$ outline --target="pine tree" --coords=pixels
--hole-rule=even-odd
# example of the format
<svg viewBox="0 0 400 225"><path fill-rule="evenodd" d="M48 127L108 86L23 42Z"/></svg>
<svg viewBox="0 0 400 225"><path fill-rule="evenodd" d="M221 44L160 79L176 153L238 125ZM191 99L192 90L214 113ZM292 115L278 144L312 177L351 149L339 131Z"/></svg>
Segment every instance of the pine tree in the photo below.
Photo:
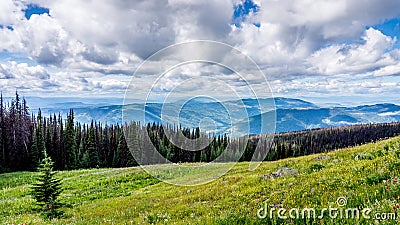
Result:
<svg viewBox="0 0 400 225"><path fill-rule="evenodd" d="M39 109L37 119L37 126L35 131L32 145L31 150L31 155L32 165L35 169L44 157L44 155L46 152L44 137L43 132L43 124L41 112L40 107Z"/></svg>
<svg viewBox="0 0 400 225"><path fill-rule="evenodd" d="M89 157L89 166L92 168L99 167L99 160L98 153L96 148L95 131L93 121L92 121L91 125L88 131L88 136L87 143L86 147L87 147L86 151Z"/></svg>
<svg viewBox="0 0 400 225"><path fill-rule="evenodd" d="M59 112L58 118L58 122L59 126L58 131L59 134L58 147L59 163L61 163L57 166L62 169L66 169L66 158L65 147L64 134L64 130L63 121L60 113Z"/></svg>
<svg viewBox="0 0 400 225"><path fill-rule="evenodd" d="M53 169L53 162L51 158L46 155L40 166L39 170L41 174L38 178L38 183L34 184L32 188L32 195L36 201L39 206L41 206L43 211L47 217L53 217L59 215L60 212L57 210L61 205L58 198L62 191L61 184L61 180L55 177L56 173Z"/></svg>
<svg viewBox="0 0 400 225"><path fill-rule="evenodd" d="M52 144L50 145L54 148L53 149L54 158L51 159L54 159L55 169L59 169L58 170L62 169L62 165L61 167L62 162L59 150L60 146L59 145L59 138L58 133L57 118L55 114L53 116L52 133L51 142Z"/></svg>
<svg viewBox="0 0 400 225"><path fill-rule="evenodd" d="M127 135L127 144L129 153L132 157L133 163L133 165L138 165L138 162L137 164L136 159L140 158L140 146L139 135L138 126L136 123L132 123L129 127L125 128L128 130L129 129L130 130ZM168 152L167 146L165 147L166 149L165 156L167 156Z"/></svg>
<svg viewBox="0 0 400 225"><path fill-rule="evenodd" d="M137 165L137 164L133 156L130 152L126 141L125 136L123 132L124 127L121 127L121 129L119 133L119 137L117 149L119 160L117 167L125 167Z"/></svg>
<svg viewBox="0 0 400 225"><path fill-rule="evenodd" d="M65 135L64 144L64 148L66 159L66 165L65 165L67 169L75 169L77 165L77 151L75 135L74 124L74 113L72 109L71 109L69 114L67 117L67 121Z"/></svg>
<svg viewBox="0 0 400 225"><path fill-rule="evenodd" d="M4 113L3 100L3 96L1 92L0 101L0 155L1 153L0 172L1 172L4 170L7 165L6 164L7 159L6 152L6 148L5 150L6 145L5 134Z"/></svg>
<svg viewBox="0 0 400 225"><path fill-rule="evenodd" d="M120 140L120 135L117 135L118 130L119 132L119 127L117 127L115 132L115 136L118 136L118 138L116 138L116 140L115 144L116 148L113 153L115 154L113 156L112 167L120 167L121 162L120 164L121 159L120 154L120 149L118 148Z"/></svg>
<svg viewBox="0 0 400 225"><path fill-rule="evenodd" d="M90 166L89 156L87 150L86 152L87 134L87 128L86 130L87 125L85 124L84 123L81 134L81 138L79 148L79 167L82 168L89 168Z"/></svg>

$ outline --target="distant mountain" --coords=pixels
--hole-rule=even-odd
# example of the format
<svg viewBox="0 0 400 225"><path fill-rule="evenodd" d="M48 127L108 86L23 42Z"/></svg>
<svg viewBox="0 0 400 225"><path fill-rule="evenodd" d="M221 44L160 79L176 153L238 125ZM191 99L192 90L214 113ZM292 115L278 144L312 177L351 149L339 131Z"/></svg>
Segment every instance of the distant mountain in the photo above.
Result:
<svg viewBox="0 0 400 225"><path fill-rule="evenodd" d="M93 120L102 122L104 124L111 124L122 123L122 109L124 106L125 114L125 121L134 120L139 120L143 123L152 122L162 123L162 120L171 124L180 124L184 127L195 127L200 126L204 131L220 133L235 131L239 134L244 133L248 133L248 128L251 134L258 134L272 131L274 124L267 124L276 112L276 132L280 132L295 131L307 129L342 126L363 123L376 123L400 121L400 106L393 104L384 104L366 105L350 107L328 107L322 108L310 102L298 99L284 98L277 98L273 99L247 99L230 101L226 101L221 103L217 102L200 100L194 100L184 103L180 102L160 104L162 103L149 103L145 106L140 104L130 104L125 106L119 105L109 105L101 106L91 103L84 103L77 101L69 101L65 103L58 102L42 108L43 114L48 115L53 113L66 115L70 108L74 108L76 122L88 123ZM269 129L262 130L261 121L269 126L263 126ZM179 114L179 121L175 118Z"/></svg>

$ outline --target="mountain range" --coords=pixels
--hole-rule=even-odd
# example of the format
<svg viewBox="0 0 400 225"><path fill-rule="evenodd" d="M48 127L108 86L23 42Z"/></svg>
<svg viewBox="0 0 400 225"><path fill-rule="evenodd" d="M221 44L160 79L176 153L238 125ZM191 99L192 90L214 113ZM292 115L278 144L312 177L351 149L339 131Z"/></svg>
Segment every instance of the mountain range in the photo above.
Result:
<svg viewBox="0 0 400 225"><path fill-rule="evenodd" d="M105 101L103 105L94 102L88 103L78 101L54 102L41 109L44 115L61 114L65 116L70 108L74 108L75 120L82 123L89 123L93 120L106 124L123 124L122 113L124 111L124 121L132 120L141 121L141 123L154 122L160 123L179 124L183 127L199 127L205 132L226 133L235 131L239 134L255 134L273 132L286 132L317 128L343 126L364 123L379 123L400 121L400 105L387 103L383 104L363 105L351 107L338 106L324 107L300 99L284 98L275 98L273 99L247 99L219 102L198 100L194 99L184 103L180 102L166 103L149 103L145 105L137 103L125 105L119 104L112 105L112 101ZM275 117L276 129L273 123ZM32 112L38 110L33 108ZM264 127L260 124L262 120Z"/></svg>

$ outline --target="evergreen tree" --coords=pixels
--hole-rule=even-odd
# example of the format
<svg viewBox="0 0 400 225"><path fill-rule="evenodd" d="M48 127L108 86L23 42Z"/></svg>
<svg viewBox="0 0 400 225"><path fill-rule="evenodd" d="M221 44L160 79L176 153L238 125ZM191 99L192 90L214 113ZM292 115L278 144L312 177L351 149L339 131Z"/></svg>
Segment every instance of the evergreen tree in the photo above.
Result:
<svg viewBox="0 0 400 225"><path fill-rule="evenodd" d="M118 167L125 167L132 166L136 165L136 161L135 161L133 156L130 152L127 144L125 136L123 132L124 127L121 127L119 134L119 138L117 150L119 158Z"/></svg>
<svg viewBox="0 0 400 225"><path fill-rule="evenodd" d="M61 168L62 169L66 169L66 155L65 150L64 131L64 127L62 118L60 113L59 112L58 118L58 122L59 126L58 130L59 135L58 146L59 164L60 163L57 167Z"/></svg>
<svg viewBox="0 0 400 225"><path fill-rule="evenodd" d="M61 180L55 177L56 173L53 169L53 162L51 158L46 155L39 167L40 175L38 178L38 183L34 184L32 188L32 195L36 201L39 206L43 207L42 209L46 216L51 217L57 216L60 213L57 210L61 205L58 198L62 191L61 186Z"/></svg>
<svg viewBox="0 0 400 225"><path fill-rule="evenodd" d="M98 153L96 148L95 131L93 123L93 120L88 131L88 137L86 147L86 151L88 155L89 159L89 167L94 168L99 166L100 165L99 160Z"/></svg>
<svg viewBox="0 0 400 225"><path fill-rule="evenodd" d="M66 159L66 165L65 165L67 169L72 169L76 168L78 162L77 161L77 152L75 135L74 124L74 113L72 109L71 109L67 117L67 121L65 135L64 144L64 148Z"/></svg>
<svg viewBox="0 0 400 225"><path fill-rule="evenodd" d="M44 138L43 133L42 117L40 107L39 109L37 119L37 125L35 130L34 135L33 141L31 149L31 159L32 167L35 168L37 167L44 157L46 150Z"/></svg>
<svg viewBox="0 0 400 225"><path fill-rule="evenodd" d="M51 141L51 145L53 149L53 152L54 156L50 155L54 161L54 162L55 169L59 169L58 170L62 169L61 164L61 157L59 149L60 148L59 143L59 139L57 122L57 118L55 114L53 116L52 124Z"/></svg>
<svg viewBox="0 0 400 225"><path fill-rule="evenodd" d="M0 152L1 156L0 161L0 171L1 173L4 169L5 170L7 160L6 151L5 146L6 148L5 131L5 126L4 113L3 96L1 92L0 101Z"/></svg>
<svg viewBox="0 0 400 225"><path fill-rule="evenodd" d="M103 130L101 137L100 147L102 152L102 157L101 162L104 167L108 167L112 164L109 161L109 139L108 130L108 126L106 125Z"/></svg>
<svg viewBox="0 0 400 225"><path fill-rule="evenodd" d="M120 140L119 130L119 126L118 125L115 129L115 133L116 141L115 143L117 147L114 152L112 164L113 167L120 167L120 159L121 161L120 153L120 149L118 149L119 144Z"/></svg>

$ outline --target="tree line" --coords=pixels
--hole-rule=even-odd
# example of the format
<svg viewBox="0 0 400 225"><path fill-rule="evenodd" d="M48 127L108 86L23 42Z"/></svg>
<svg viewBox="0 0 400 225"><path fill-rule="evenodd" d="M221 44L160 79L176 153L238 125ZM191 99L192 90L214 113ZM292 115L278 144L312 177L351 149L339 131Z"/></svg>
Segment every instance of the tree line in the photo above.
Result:
<svg viewBox="0 0 400 225"><path fill-rule="evenodd" d="M47 154L54 162L54 169L59 170L65 170L85 168L116 167L126 167L146 164L172 162L246 161L254 159L270 161L329 151L345 147L353 146L381 139L400 135L400 123L367 124L333 128L318 129L270 135L255 135L250 137L232 138L226 135L208 135L201 133L199 128L191 129L178 126L164 126L154 123L150 123L143 125L137 122L121 125L117 124L105 125L94 121L89 124L83 124L74 121L74 110L70 110L65 119L59 114L46 117L42 116L40 109L36 115L30 113L26 102L17 92L15 98L6 103L0 96L0 172L30 170L35 170ZM188 151L188 149L201 149L197 151Z"/></svg>
<svg viewBox="0 0 400 225"><path fill-rule="evenodd" d="M20 97L17 92L15 98L5 104L2 94L0 97L0 172L12 171L35 170L46 154L54 160L54 168L57 170L64 170L84 168L105 167L124 167L137 165L134 160L127 147L123 133L123 127L119 125L105 125L95 122L88 124L75 123L73 109L68 114L65 120L60 114L47 117L43 117L40 108L36 116L30 113L25 99Z"/></svg>
<svg viewBox="0 0 400 225"><path fill-rule="evenodd" d="M146 130L149 134L151 141L163 158L158 159L154 156L150 155L144 156L148 158L153 156L153 160L147 160L151 162L163 163L165 158L173 162L205 162L216 161L220 162L239 161L274 161L286 158L321 153L368 143L400 135L400 122L391 122L393 123L364 124L340 127L325 128L283 133L254 135L247 137L231 138L226 135L212 136L201 135L197 129L192 130L186 129L181 130L177 129L172 132L175 136L173 139L175 143L181 131L185 137L199 141L188 144L184 144L185 148L194 149L201 143L210 143L205 148L199 151L187 151L178 147L170 142L164 131L165 127L157 124L149 125ZM152 147L147 147L144 145L139 147L145 152L152 152ZM146 164L147 159L143 159L140 164ZM142 158L133 152L137 160Z"/></svg>
<svg viewBox="0 0 400 225"><path fill-rule="evenodd" d="M400 135L400 122L393 122L391 123L364 124L340 127L336 127L316 129L294 132L281 133L273 135L270 147L268 152L263 152L267 157L263 160L272 161L290 157L294 157L320 153L327 152L334 150L360 145L377 141ZM249 154L253 153L258 142L261 142L260 145L267 145L267 141L266 135L256 135L251 137L249 143ZM261 148L260 151L265 151L265 148ZM248 155L245 160L249 160L249 155Z"/></svg>

